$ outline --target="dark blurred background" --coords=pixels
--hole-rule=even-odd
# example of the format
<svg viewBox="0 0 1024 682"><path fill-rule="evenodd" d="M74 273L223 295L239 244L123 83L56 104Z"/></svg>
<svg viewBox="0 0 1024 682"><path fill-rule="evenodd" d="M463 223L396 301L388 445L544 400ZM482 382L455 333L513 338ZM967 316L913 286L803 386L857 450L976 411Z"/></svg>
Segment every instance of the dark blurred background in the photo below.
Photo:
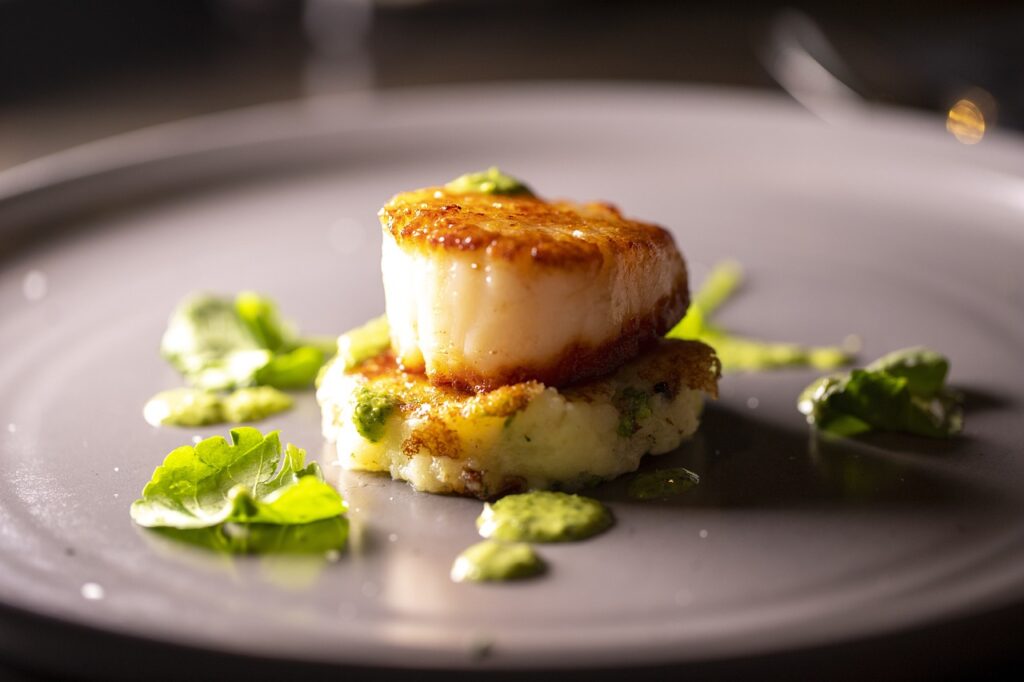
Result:
<svg viewBox="0 0 1024 682"><path fill-rule="evenodd" d="M943 116L962 98L978 106L961 114L983 115L987 126L1024 129L1024 2L777 3L565 0L295 0L0 0L0 168L92 139L190 115L315 94L443 83L513 79L587 79L680 82L786 90L812 108L879 101L923 109Z"/></svg>

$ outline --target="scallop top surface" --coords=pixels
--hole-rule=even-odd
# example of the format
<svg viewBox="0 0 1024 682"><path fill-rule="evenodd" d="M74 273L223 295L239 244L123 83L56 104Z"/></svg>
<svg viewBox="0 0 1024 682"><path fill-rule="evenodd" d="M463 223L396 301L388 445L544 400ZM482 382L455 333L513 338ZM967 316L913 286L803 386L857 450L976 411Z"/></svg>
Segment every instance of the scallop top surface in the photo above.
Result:
<svg viewBox="0 0 1024 682"><path fill-rule="evenodd" d="M650 251L675 250L673 238L666 230L656 225L625 218L615 206L604 202L576 203L565 201L548 201L530 194L506 195L475 192L456 192L444 187L431 187L397 194L378 213L383 226L401 247L467 252L484 252L488 257L513 261L526 261L555 267L598 266L619 255L631 254L640 257Z"/></svg>

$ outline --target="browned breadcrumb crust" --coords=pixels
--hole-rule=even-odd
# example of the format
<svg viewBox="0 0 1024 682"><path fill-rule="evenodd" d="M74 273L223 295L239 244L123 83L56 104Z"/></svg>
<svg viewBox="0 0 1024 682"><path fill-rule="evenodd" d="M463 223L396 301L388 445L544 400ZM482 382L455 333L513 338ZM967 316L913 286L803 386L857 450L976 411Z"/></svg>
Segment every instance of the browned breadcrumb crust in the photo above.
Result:
<svg viewBox="0 0 1024 682"><path fill-rule="evenodd" d="M600 202L580 204L563 201L547 201L537 197L493 195L477 193L451 193L439 186L401 193L393 197L379 212L380 222L400 246L471 252L484 251L489 256L507 260L528 259L533 262L563 268L576 265L598 268L614 259L627 258L640 263L647 255L668 251L677 254L672 235L657 225L626 219L614 205Z"/></svg>
<svg viewBox="0 0 1024 682"><path fill-rule="evenodd" d="M668 399L674 399L683 387L701 391L714 398L718 398L718 380L721 376L721 364L713 348L699 341L672 339L662 339L655 347L635 361L644 363L638 373L641 378L652 385L656 393L662 394ZM611 389L601 376L586 382L559 390L567 399L592 401L600 398L609 399Z"/></svg>
<svg viewBox="0 0 1024 682"><path fill-rule="evenodd" d="M397 399L403 417L418 413L429 415L426 423L415 430L402 444L403 453L410 457L424 449L436 457L462 459L458 436L445 422L456 416L468 419L482 416L509 417L526 408L531 400L546 389L542 383L530 381L505 386L483 393L464 392L449 386L432 384L424 375L403 372L397 366L392 351L388 351L366 361L349 371L373 381L373 390L386 393ZM704 392L713 397L718 395L717 381L721 374L720 363L712 348L700 342L664 338L641 359L643 365L639 376L668 399L673 399L683 387ZM560 391L568 400L592 402L598 399L610 400L613 389L606 380L598 378ZM467 469L463 478L467 488L473 495L474 476L472 471ZM514 489L517 482L509 481L508 489Z"/></svg>
<svg viewBox="0 0 1024 682"><path fill-rule="evenodd" d="M483 416L506 417L526 407L533 398L545 389L545 385L535 381L529 381L503 386L487 392L477 393L462 390L450 385L432 383L425 374L404 372L398 366L393 351L388 350L363 362L349 371L373 381L374 390L381 391L393 396L399 401L399 408L404 415L423 409L440 418L448 417L455 413L459 413L468 418Z"/></svg>

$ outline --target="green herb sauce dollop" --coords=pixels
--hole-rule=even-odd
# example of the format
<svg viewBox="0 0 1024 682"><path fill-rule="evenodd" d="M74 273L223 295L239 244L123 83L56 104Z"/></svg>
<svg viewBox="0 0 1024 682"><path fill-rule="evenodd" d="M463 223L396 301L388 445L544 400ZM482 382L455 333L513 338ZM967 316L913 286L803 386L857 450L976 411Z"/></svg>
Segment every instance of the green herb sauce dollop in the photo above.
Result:
<svg viewBox="0 0 1024 682"><path fill-rule="evenodd" d="M543 571L545 565L529 544L521 543L509 543L492 540L485 540L466 549L454 561L450 575L452 580L456 582L472 581L477 582L512 580L525 578L537 575Z"/></svg>
<svg viewBox="0 0 1024 682"><path fill-rule="evenodd" d="M357 392L356 403L352 418L355 426L360 435L371 442L378 442L384 435L387 420L398 405L398 401L394 396L364 387Z"/></svg>
<svg viewBox="0 0 1024 682"><path fill-rule="evenodd" d="M599 501L573 494L545 491L535 491L521 494L509 495L493 503L487 503L477 521L478 530L483 537L510 542L561 542L581 540L598 534L608 529L613 523L612 513Z"/></svg>
<svg viewBox="0 0 1024 682"><path fill-rule="evenodd" d="M522 182L516 178L503 173L496 167L492 167L484 171L474 172L465 174L447 183L444 188L453 193L478 193L515 196L533 196L533 192Z"/></svg>
<svg viewBox="0 0 1024 682"><path fill-rule="evenodd" d="M258 421L291 408L294 400L286 394L273 388L264 386L240 389L224 394L192 388L180 388L159 392L144 405L143 414L146 421L155 426L169 425L186 427L211 425L228 422L240 423Z"/></svg>

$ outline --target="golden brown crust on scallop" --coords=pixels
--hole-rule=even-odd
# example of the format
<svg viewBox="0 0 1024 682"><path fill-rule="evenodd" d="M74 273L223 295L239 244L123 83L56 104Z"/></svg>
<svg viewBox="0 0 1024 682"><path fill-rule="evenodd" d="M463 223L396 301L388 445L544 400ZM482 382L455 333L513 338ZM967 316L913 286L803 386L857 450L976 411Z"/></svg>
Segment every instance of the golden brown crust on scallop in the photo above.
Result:
<svg viewBox="0 0 1024 682"><path fill-rule="evenodd" d="M532 379L549 386L562 387L609 373L653 346L681 319L688 305L688 293L684 274L682 284L674 289L673 294L659 301L647 316L626 320L618 337L596 346L575 344L566 348L558 355L542 365L508 367L483 375L464 367L448 372L434 372L430 378L433 383L450 385L464 391L479 393L490 391L502 386L518 384Z"/></svg>
<svg viewBox="0 0 1024 682"><path fill-rule="evenodd" d="M438 187L401 193L392 198L379 212L381 223L400 246L473 252L484 251L489 256L506 260L529 259L533 262L557 267L584 266L599 267L614 257L640 259L646 252L667 250L676 251L672 235L657 225L627 219L611 204L600 202L581 204L562 201L547 201L536 197L496 195L477 193L457 194Z"/></svg>

